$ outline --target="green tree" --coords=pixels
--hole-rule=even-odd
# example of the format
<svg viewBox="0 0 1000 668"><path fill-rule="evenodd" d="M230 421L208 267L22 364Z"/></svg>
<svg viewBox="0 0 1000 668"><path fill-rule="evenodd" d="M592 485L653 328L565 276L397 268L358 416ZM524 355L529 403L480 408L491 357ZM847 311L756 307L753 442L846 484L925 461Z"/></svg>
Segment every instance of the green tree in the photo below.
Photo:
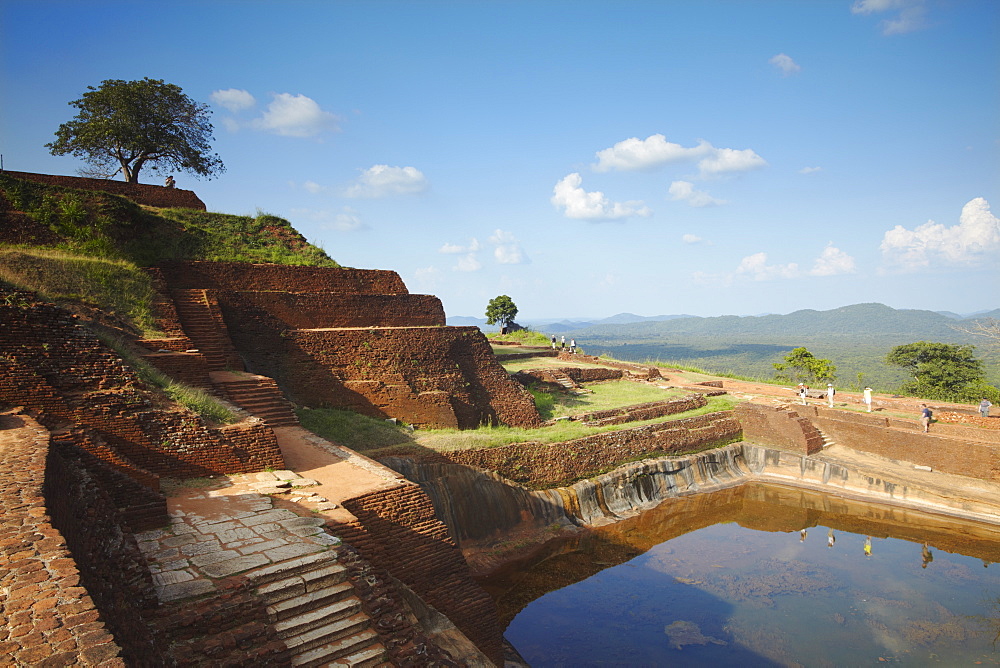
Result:
<svg viewBox="0 0 1000 668"><path fill-rule="evenodd" d="M98 88L90 86L82 98L68 103L80 110L75 118L61 125L56 132L57 140L45 145L53 155L72 154L96 168L89 173L99 173L109 178L120 170L126 182L137 182L140 171L147 165L160 174L165 170L184 171L209 178L225 169L219 157L209 152L213 128L209 120L210 112L207 105L193 101L178 86L149 78L135 81L104 80Z"/></svg>
<svg viewBox="0 0 1000 668"><path fill-rule="evenodd" d="M836 372L836 367L830 360L817 358L804 347L797 347L786 355L783 363L773 363L774 368L778 371L777 378L794 382L834 381Z"/></svg>
<svg viewBox="0 0 1000 668"><path fill-rule="evenodd" d="M504 333L511 322L512 323L518 312L518 309L511 298L506 295L500 295L490 300L485 313L488 325L492 325L499 324Z"/></svg>
<svg viewBox="0 0 1000 668"><path fill-rule="evenodd" d="M886 357L886 363L904 368L914 377L901 388L902 392L932 399L961 401L974 399L984 386L985 374L982 362L973 355L974 346L922 341L893 347Z"/></svg>

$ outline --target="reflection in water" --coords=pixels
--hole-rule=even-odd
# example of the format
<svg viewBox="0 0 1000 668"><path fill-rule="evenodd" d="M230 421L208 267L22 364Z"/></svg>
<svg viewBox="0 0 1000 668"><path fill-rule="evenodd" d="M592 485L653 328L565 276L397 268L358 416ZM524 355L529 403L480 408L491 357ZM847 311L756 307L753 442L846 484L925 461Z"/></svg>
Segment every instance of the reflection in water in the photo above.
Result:
<svg viewBox="0 0 1000 668"><path fill-rule="evenodd" d="M508 627L507 636L532 666L629 665L777 665L840 666L899 662L909 665L1000 664L996 643L1000 630L1000 567L989 567L1000 559L1000 527L774 486L746 485L734 489L669 501L653 510L555 547L538 562L504 573L483 583L497 601Z"/></svg>

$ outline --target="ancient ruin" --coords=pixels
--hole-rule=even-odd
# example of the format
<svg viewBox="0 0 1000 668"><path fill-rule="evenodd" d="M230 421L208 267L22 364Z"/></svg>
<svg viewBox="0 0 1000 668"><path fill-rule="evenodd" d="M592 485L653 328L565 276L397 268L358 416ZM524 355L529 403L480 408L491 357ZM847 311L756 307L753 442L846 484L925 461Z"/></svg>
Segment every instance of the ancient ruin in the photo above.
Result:
<svg viewBox="0 0 1000 668"><path fill-rule="evenodd" d="M734 410L632 427L630 423L702 408L711 395L747 391L729 380L683 385L684 397L576 416L616 430L556 444L527 443L371 460L301 429L294 407L335 407L422 427L541 426L532 397L500 364L478 327L446 327L440 300L410 293L394 271L186 261L152 266L160 338L131 341L140 357L173 378L213 393L233 406L239 419L231 424L214 424L156 393L76 316L23 290L0 290L0 445L6 464L0 480L0 662L18 665L503 665L503 629L496 605L476 581L461 550L506 533L592 526L635 514L667 498L767 479L978 519L996 517L1000 479L1000 431L957 425L926 435L912 421L751 397ZM671 382L653 367L561 354L569 364L515 374L520 380L574 391L587 383L624 379L665 386ZM155 186L130 186L121 193L159 203ZM941 485L943 474L962 480L961 489ZM76 187L110 187L53 176ZM5 225L21 219L18 212L3 210Z"/></svg>

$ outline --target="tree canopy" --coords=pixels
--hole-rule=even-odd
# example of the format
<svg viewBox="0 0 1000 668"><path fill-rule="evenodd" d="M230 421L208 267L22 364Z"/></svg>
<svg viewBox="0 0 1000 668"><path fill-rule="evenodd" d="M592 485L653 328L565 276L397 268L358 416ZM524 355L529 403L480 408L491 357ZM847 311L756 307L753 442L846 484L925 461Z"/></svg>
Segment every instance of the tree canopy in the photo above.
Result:
<svg viewBox="0 0 1000 668"><path fill-rule="evenodd" d="M885 359L887 364L903 367L913 376L913 380L907 383L901 388L903 392L927 398L953 401L974 400L975 396L990 388L984 384L985 374L982 362L974 356L974 346L920 341L893 347Z"/></svg>
<svg viewBox="0 0 1000 668"><path fill-rule="evenodd" d="M833 381L836 376L836 367L830 360L817 358L803 346L794 349L785 356L784 362L773 364L779 378L795 382Z"/></svg>
<svg viewBox="0 0 1000 668"><path fill-rule="evenodd" d="M178 86L148 77L137 81L104 80L98 88L90 86L80 99L68 103L80 110L75 118L59 126L56 132L57 140L45 145L53 155L71 154L92 165L97 173L108 179L120 170L126 182L136 183L143 167L149 165L155 172L182 171L209 178L225 169L221 159L210 151L213 127L209 121L210 112L207 105L193 101Z"/></svg>
<svg viewBox="0 0 1000 668"><path fill-rule="evenodd" d="M500 295L490 300L485 313L488 325L492 325L499 324L504 331L514 319L518 313L518 309L512 299L506 295Z"/></svg>

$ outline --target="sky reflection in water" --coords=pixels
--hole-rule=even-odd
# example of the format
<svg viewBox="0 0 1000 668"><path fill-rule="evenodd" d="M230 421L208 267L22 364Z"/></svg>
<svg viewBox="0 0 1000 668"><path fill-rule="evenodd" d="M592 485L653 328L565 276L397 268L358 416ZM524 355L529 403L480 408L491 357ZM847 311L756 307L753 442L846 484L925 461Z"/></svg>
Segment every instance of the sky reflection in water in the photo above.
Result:
<svg viewBox="0 0 1000 668"><path fill-rule="evenodd" d="M656 510L662 518L639 518L581 543L537 566L551 574L579 573L585 561L597 573L547 594L523 607L510 624L505 634L532 666L648 665L723 666L826 666L902 664L907 665L1000 665L1000 653L994 641L1000 628L1000 563L983 567L997 556L996 528L802 492L758 486L715 498ZM729 511L742 524L783 524L783 529L746 528L736 523L717 523L711 516ZM614 566L608 555L621 554L624 545L642 553ZM655 537L653 528L668 529L663 542L645 547ZM510 577L524 586L533 576L523 572ZM789 507L786 496L799 501L803 507Z"/></svg>

